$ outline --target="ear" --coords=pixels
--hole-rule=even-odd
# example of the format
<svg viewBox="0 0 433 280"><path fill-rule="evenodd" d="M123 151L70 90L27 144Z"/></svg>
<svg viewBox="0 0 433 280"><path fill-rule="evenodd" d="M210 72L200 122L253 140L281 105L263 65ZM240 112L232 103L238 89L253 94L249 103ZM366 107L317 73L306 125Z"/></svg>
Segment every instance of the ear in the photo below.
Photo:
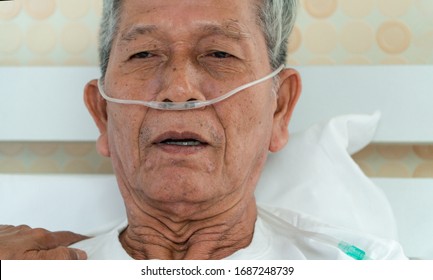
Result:
<svg viewBox="0 0 433 280"><path fill-rule="evenodd" d="M293 69L285 69L279 74L280 82L279 88L277 94L277 107L274 116L273 123L271 140L269 148L270 152L276 152L282 149L287 144L289 137L288 125L297 102L300 96L302 87L299 73Z"/></svg>
<svg viewBox="0 0 433 280"><path fill-rule="evenodd" d="M97 80L93 80L88 82L84 90L84 102L94 121L95 122L100 134L96 143L97 151L103 156L109 157L110 155L109 147L108 143L107 126L107 104L105 99L103 99L99 92Z"/></svg>

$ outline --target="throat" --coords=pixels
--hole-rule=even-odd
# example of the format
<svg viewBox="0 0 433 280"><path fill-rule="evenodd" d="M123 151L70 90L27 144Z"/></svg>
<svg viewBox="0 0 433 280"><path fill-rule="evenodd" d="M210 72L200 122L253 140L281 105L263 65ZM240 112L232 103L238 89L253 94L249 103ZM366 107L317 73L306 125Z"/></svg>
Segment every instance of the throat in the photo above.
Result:
<svg viewBox="0 0 433 280"><path fill-rule="evenodd" d="M163 224L160 220L137 224L129 224L119 237L120 242L127 253L134 259L188 260L200 260L223 259L248 246L252 241L257 213L256 213L255 203L251 209L244 209L243 213L236 217L229 215L229 217L216 217L206 220L189 222L174 230L172 225Z"/></svg>

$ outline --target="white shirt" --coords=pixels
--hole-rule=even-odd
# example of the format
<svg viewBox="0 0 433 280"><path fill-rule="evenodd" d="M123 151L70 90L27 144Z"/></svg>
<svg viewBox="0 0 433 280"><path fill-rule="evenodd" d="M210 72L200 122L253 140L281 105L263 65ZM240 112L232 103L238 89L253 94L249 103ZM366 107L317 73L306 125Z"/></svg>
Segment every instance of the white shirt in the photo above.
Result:
<svg viewBox="0 0 433 280"><path fill-rule="evenodd" d="M321 260L328 259L334 260L341 259L354 259L342 251L338 246L341 241L356 246L348 248L353 249L359 258L359 252L364 251L368 259L407 259L400 245L396 241L383 239L324 224L308 216L283 209L262 206L258 208L258 212L253 239L249 246L234 253L225 259L230 260L245 260L249 259L284 260L294 259L294 260L317 259ZM72 245L71 247L82 249L88 253L88 259L99 260L109 259L114 260L133 260L123 248L119 240L119 235L127 226L126 220L108 232Z"/></svg>

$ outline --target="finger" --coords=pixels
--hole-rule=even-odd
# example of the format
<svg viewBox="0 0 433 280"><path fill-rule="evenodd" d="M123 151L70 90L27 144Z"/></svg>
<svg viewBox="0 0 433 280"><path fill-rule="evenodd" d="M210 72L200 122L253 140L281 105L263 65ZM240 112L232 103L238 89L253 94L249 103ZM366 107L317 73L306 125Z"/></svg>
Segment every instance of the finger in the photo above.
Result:
<svg viewBox="0 0 433 280"><path fill-rule="evenodd" d="M73 248L68 248L73 252L75 252L77 258L75 259L78 260L86 260L88 257L86 252L82 250Z"/></svg>
<svg viewBox="0 0 433 280"><path fill-rule="evenodd" d="M1 226L0 224L0 230L3 230L8 229L13 227L15 226L10 225L6 225L2 224Z"/></svg>
<svg viewBox="0 0 433 280"><path fill-rule="evenodd" d="M83 260L87 259L87 255L86 252L78 249L61 246L50 250L34 251L33 254L26 256L31 259L52 260Z"/></svg>
<svg viewBox="0 0 433 280"><path fill-rule="evenodd" d="M70 245L89 238L88 236L80 235L82 234L77 234L73 232L67 231L58 231L56 232L52 232L53 237L54 237L57 244L57 246L68 246Z"/></svg>
<svg viewBox="0 0 433 280"><path fill-rule="evenodd" d="M11 229L16 228L14 226L10 225L0 225L0 232L9 232Z"/></svg>
<svg viewBox="0 0 433 280"><path fill-rule="evenodd" d="M6 234L14 234L20 232L25 232L31 230L31 229L32 228L27 225L20 225L16 226L8 225L0 225L0 232Z"/></svg>
<svg viewBox="0 0 433 280"><path fill-rule="evenodd" d="M66 247L72 244L88 238L88 237L68 231L51 232L41 228L36 228L31 230L31 236L27 236L32 240L38 244L37 249L42 250L46 250L53 249L57 247L62 246Z"/></svg>

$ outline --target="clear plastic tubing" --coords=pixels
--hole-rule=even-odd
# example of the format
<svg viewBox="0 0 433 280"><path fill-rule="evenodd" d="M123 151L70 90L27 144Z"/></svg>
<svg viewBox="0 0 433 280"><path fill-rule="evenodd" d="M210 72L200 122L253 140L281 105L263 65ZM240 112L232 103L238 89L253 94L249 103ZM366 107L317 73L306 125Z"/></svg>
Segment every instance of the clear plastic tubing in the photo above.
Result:
<svg viewBox="0 0 433 280"><path fill-rule="evenodd" d="M128 100L109 97L105 92L100 78L98 82L99 91L102 97L106 100L110 102L121 104L134 105L142 105L153 109L164 110L188 110L200 108L204 107L209 106L222 101L243 90L263 82L274 77L282 71L285 67L284 64L271 73L261 78L238 87L232 90L225 94L210 100L200 101L173 102L146 101L140 100Z"/></svg>

